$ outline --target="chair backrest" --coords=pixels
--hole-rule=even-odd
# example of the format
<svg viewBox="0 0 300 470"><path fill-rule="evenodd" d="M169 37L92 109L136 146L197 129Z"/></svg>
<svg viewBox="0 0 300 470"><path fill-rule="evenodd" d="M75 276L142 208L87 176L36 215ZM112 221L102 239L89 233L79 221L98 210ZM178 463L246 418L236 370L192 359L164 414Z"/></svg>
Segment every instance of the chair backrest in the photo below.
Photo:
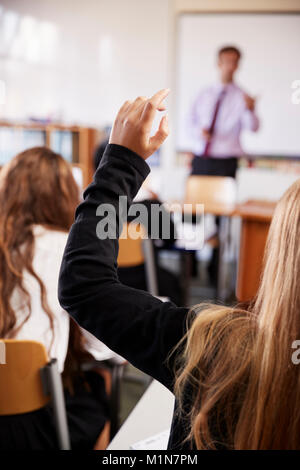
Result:
<svg viewBox="0 0 300 470"><path fill-rule="evenodd" d="M118 258L117 262L119 267L130 267L139 265L145 263L145 258L143 250L143 238L145 238L145 231L144 227L140 224L130 223L132 224L124 224L123 228L122 233L119 240L119 251Z"/></svg>
<svg viewBox="0 0 300 470"><path fill-rule="evenodd" d="M58 368L56 358L49 361L44 345L38 342L29 340L13 340L5 339L0 341L1 346L0 351L1 355L0 360L0 415L13 415L25 413L37 410L43 407L51 400L59 448L63 450L70 450L70 441L68 428L62 381Z"/></svg>
<svg viewBox="0 0 300 470"><path fill-rule="evenodd" d="M48 361L47 353L44 346L40 343L34 341L6 339L0 340L1 344L2 357L4 354L4 360L0 361L0 415L11 415L25 413L33 411L43 407L49 402L50 398L44 394L40 373L40 369L44 367Z"/></svg>
<svg viewBox="0 0 300 470"><path fill-rule="evenodd" d="M147 236L145 228L140 224L136 224L133 222L129 224L124 224L121 236L120 235L119 243L118 266L121 267L133 267L145 263L145 269L147 288L148 292L155 296L158 296L158 285L155 261L154 250L152 242Z"/></svg>
<svg viewBox="0 0 300 470"><path fill-rule="evenodd" d="M236 202L236 183L234 178L228 177L199 175L193 175L188 177L186 185L186 190L184 203L189 204L204 204L207 208L222 207L222 206L226 209L233 207Z"/></svg>

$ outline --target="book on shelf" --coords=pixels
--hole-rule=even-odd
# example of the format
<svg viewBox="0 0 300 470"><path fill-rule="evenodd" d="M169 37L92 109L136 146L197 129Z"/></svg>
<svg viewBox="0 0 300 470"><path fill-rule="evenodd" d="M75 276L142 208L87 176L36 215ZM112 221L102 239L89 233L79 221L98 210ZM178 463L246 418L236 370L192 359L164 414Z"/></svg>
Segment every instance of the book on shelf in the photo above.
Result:
<svg viewBox="0 0 300 470"><path fill-rule="evenodd" d="M12 159L18 153L33 147L42 146L46 146L46 129L37 129L8 126L0 126L0 165L3 165ZM73 146L77 142L73 135L73 131L55 129L50 132L49 146L54 151L62 155L70 163L78 161L78 149Z"/></svg>
<svg viewBox="0 0 300 470"><path fill-rule="evenodd" d="M0 127L0 165L3 165L12 159L17 154L32 147L45 145L45 132L42 130L16 128L12 127Z"/></svg>
<svg viewBox="0 0 300 470"><path fill-rule="evenodd" d="M62 155L70 164L73 160L73 136L71 131L61 130L53 130L50 135L50 148L55 152Z"/></svg>

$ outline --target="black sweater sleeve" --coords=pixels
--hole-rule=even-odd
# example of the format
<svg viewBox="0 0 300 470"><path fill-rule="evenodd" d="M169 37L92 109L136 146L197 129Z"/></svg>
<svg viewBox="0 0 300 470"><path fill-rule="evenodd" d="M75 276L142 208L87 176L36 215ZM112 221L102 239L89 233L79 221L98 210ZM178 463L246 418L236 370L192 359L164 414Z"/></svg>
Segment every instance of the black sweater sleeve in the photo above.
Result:
<svg viewBox="0 0 300 470"><path fill-rule="evenodd" d="M109 229L114 230L120 218L119 196L127 196L129 206L149 172L149 167L141 157L123 146L109 144L93 180L84 193L84 200L77 209L75 220L69 235L62 262L59 281L59 300L63 308L83 327L89 331L110 348L125 358L135 366L158 380L172 390L173 383L173 360L166 362L167 356L185 334L187 309L177 307L169 302L164 303L144 291L133 289L121 284L117 276L118 239L99 239L96 233L97 225L106 215L97 215L98 205L107 204L113 206L116 216L110 218Z"/></svg>

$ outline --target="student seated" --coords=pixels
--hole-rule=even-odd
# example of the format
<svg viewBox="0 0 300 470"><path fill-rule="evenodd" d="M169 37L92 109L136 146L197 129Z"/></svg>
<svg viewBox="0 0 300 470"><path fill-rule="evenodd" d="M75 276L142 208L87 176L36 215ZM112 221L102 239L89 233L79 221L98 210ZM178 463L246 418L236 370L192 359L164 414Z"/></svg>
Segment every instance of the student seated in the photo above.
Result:
<svg viewBox="0 0 300 470"><path fill-rule="evenodd" d="M169 91L162 90L149 99L139 98L122 106L115 121L108 146L92 183L85 192L84 201L77 209L75 222L71 228L62 263L59 285L59 297L62 307L84 327L139 368L169 388L177 396L168 449L179 451L194 449L300 449L300 388L296 341L300 341L300 292L299 287L300 265L300 179L290 187L278 204L272 221L267 246L263 276L257 298L247 311L241 308L216 305L198 305L190 309L177 307L170 302L164 303L147 293L124 286L118 280L116 269L118 242L115 238L98 240L95 228L99 220L95 210L101 204L112 203L118 214L118 200L120 195L126 195L132 200L150 170L145 161L162 143L168 135L167 119L163 117L157 134L150 138L150 131L156 111Z"/></svg>
<svg viewBox="0 0 300 470"><path fill-rule="evenodd" d="M68 163L59 155L46 148L31 148L16 156L0 173L0 264L1 268L0 281L0 338L10 338L34 340L44 344L50 358L57 358L59 369L63 374L67 412L72 448L92 448L103 428L108 416L107 398L102 377L94 372L83 374L79 371L81 362L93 360L87 349L86 341L78 326L59 305L57 298L58 275L68 230L73 222L75 209L79 201L79 192ZM0 416L0 449L36 449L55 448L56 442L50 409L47 407L39 411L13 416Z"/></svg>
<svg viewBox="0 0 300 470"><path fill-rule="evenodd" d="M175 241L175 226L171 215L165 208L155 193L143 184L131 205L131 213L133 214L140 209L141 205L146 209L145 216L141 215L140 220L150 236L153 231L157 231L156 237L153 241L159 296L168 298L177 305L180 305L182 296L182 289L178 277L170 271L160 266L158 260L160 249L170 249L173 245ZM123 267L118 267L118 274L120 281L124 284L137 289L147 290L145 267L146 265L142 264L137 266ZM98 168L106 148L108 141L104 141L97 148L94 155L94 160L95 170ZM161 212L158 218L155 222L152 213L156 209ZM127 215L127 222L133 221L135 217L131 215ZM167 224L168 224L165 237L163 229Z"/></svg>

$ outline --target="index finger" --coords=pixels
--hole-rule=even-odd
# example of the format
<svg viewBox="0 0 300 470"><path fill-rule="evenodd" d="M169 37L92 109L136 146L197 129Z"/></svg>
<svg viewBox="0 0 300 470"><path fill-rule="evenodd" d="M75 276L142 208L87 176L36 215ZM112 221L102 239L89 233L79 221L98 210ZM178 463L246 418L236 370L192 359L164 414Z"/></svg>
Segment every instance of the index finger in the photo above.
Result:
<svg viewBox="0 0 300 470"><path fill-rule="evenodd" d="M162 101L166 98L170 91L170 89L162 89L156 93L149 99L145 105L141 118L141 120L148 126L146 127L151 127L155 116L156 111L159 110L164 109L164 106L162 106Z"/></svg>
<svg viewBox="0 0 300 470"><path fill-rule="evenodd" d="M170 91L170 90L171 89L167 88L159 91L152 96L149 101L153 103L156 107L166 98Z"/></svg>

